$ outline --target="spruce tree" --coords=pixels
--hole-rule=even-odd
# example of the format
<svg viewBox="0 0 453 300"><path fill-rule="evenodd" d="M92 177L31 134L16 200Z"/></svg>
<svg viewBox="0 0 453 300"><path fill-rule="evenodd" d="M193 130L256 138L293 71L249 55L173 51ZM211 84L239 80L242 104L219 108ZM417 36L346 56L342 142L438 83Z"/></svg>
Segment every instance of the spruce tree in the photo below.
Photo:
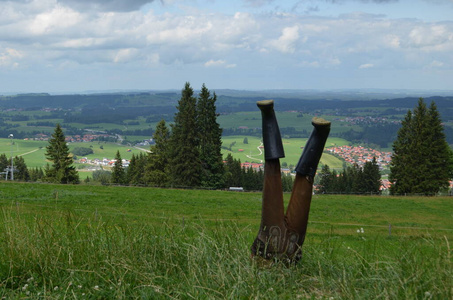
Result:
<svg viewBox="0 0 453 300"><path fill-rule="evenodd" d="M177 111L174 118L174 124L172 124L171 145L171 156L170 161L171 165L172 183L177 186L190 186L188 187L200 186L201 180L200 175L202 171L199 149L199 141L200 133L197 129L197 120L196 99L193 95L194 93L189 83L186 83L177 107Z"/></svg>
<svg viewBox="0 0 453 300"><path fill-rule="evenodd" d="M413 113L409 110L403 121L396 140L393 145L393 152L389 179L392 184L389 191L393 194L418 194L433 195L437 193L442 189L448 187L449 180L451 176L452 169L451 160L451 150L446 142L440 117L434 102L427 108L424 100L420 98L418 104L414 109Z"/></svg>
<svg viewBox="0 0 453 300"><path fill-rule="evenodd" d="M363 186L363 192L365 193L369 193L376 194L380 193L381 181L381 176L380 171L378 163L377 165L376 157L373 157L373 160L370 162L366 162L363 167L363 178L362 182Z"/></svg>
<svg viewBox="0 0 453 300"><path fill-rule="evenodd" d="M434 102L431 102L428 112L428 123L430 128L426 143L428 148L430 151L428 155L430 156L427 165L427 169L429 170L424 188L424 191L433 194L438 192L439 190L447 188L449 185L449 181L452 176L453 167L451 161L452 153L451 149L446 141L446 138L442 124L441 119Z"/></svg>
<svg viewBox="0 0 453 300"><path fill-rule="evenodd" d="M146 183L151 185L158 186L165 186L169 184L170 178L170 173L171 169L169 166L169 140L170 136L169 131L166 125L166 123L163 119L157 124L155 133L153 135L153 139L155 144L150 147L151 153L149 154L147 162L145 168L145 179Z"/></svg>
<svg viewBox="0 0 453 300"><path fill-rule="evenodd" d="M55 130L50 139L45 154L46 158L52 162L52 165L47 164L45 172L45 180L50 182L61 183L65 184L70 183L76 184L79 183L79 175L77 171L73 165L73 159L70 155L69 149L67 145L63 131L60 125L61 124L57 124Z"/></svg>
<svg viewBox="0 0 453 300"><path fill-rule="evenodd" d="M137 182L138 169L139 167L137 163L137 159L135 155L136 154L133 154L130 161L129 165L127 169L126 176L126 181L128 184L135 185L139 182Z"/></svg>
<svg viewBox="0 0 453 300"><path fill-rule="evenodd" d="M323 165L319 174L319 179L320 177L319 184L319 192L323 194L333 192L332 187L333 189L333 182L334 180L333 175L328 165Z"/></svg>
<svg viewBox="0 0 453 300"><path fill-rule="evenodd" d="M115 162L112 169L111 180L112 183L117 184L123 184L125 183L126 175L125 171L123 167L122 160L119 150L117 150L117 152L115 156Z"/></svg>
<svg viewBox="0 0 453 300"><path fill-rule="evenodd" d="M14 159L14 164L15 174L14 176L15 180L25 181L29 181L30 180L30 176L29 171L22 156L16 156Z"/></svg>
<svg viewBox="0 0 453 300"><path fill-rule="evenodd" d="M6 172L6 170L10 164L6 155L7 154L2 153L0 156L0 172ZM0 179L4 179L5 177L0 178Z"/></svg>
<svg viewBox="0 0 453 300"><path fill-rule="evenodd" d="M243 184L242 180L241 161L233 158L233 156L229 152L226 158L225 169L225 185L228 187L241 187Z"/></svg>
<svg viewBox="0 0 453 300"><path fill-rule="evenodd" d="M200 155L200 159L202 164L201 185L207 187L220 188L224 187L224 177L223 158L221 152L221 148L222 142L221 138L222 134L222 130L217 122L216 101L216 93L212 97L210 92L203 83L201 91L198 98L197 107L197 129L201 134L199 139Z"/></svg>

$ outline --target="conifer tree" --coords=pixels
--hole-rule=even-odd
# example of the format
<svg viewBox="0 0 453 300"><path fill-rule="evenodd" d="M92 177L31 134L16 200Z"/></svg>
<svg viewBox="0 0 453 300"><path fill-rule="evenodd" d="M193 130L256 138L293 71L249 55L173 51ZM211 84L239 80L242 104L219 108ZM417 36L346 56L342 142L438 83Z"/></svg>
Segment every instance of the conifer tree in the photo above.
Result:
<svg viewBox="0 0 453 300"><path fill-rule="evenodd" d="M420 98L418 104L414 109L413 113L409 110L403 121L396 140L393 145L393 152L392 161L390 167L390 174L389 179L392 184L389 191L393 194L417 194L434 195L442 189L448 187L448 183L451 176L452 169L451 158L451 150L446 142L440 117L434 102L427 108L424 100Z"/></svg>
<svg viewBox="0 0 453 300"><path fill-rule="evenodd" d="M130 161L129 165L127 169L126 176L126 182L129 184L133 185L137 184L136 179L138 174L138 168L137 159L135 155L136 154L133 154Z"/></svg>
<svg viewBox="0 0 453 300"><path fill-rule="evenodd" d="M199 150L199 137L200 133L197 129L197 122L196 99L193 95L194 93L189 83L186 83L177 107L177 111L174 118L174 124L172 124L171 145L171 156L170 161L171 165L172 183L178 186L200 186L201 180L200 176L202 169Z"/></svg>
<svg viewBox="0 0 453 300"><path fill-rule="evenodd" d="M155 144L150 147L151 153L149 154L145 169L145 179L146 183L151 185L158 186L165 186L169 184L170 178L169 153L169 140L170 136L169 131L166 125L166 123L163 119L156 125L156 130L153 135L153 139Z"/></svg>
<svg viewBox="0 0 453 300"><path fill-rule="evenodd" d="M319 174L320 181L319 182L319 192L323 194L326 193L333 192L332 188L333 184L333 174L332 174L328 165L323 165Z"/></svg>
<svg viewBox="0 0 453 300"><path fill-rule="evenodd" d="M222 134L222 130L217 122L216 101L216 93L212 97L210 92L203 83L201 91L198 98L197 107L197 130L201 133L199 138L200 158L202 164L201 185L207 187L220 188L224 187L224 177L223 158L221 152L221 148L222 142L221 138Z"/></svg>
<svg viewBox="0 0 453 300"><path fill-rule="evenodd" d="M115 156L115 162L112 169L111 180L112 183L117 184L124 184L125 182L125 175L126 175L125 171L123 167L122 160L119 150L117 150L117 152Z"/></svg>
<svg viewBox="0 0 453 300"><path fill-rule="evenodd" d="M14 164L15 174L14 176L15 180L25 181L29 181L30 180L30 176L29 171L25 163L25 161L23 157L21 156L16 156L14 159Z"/></svg>
<svg viewBox="0 0 453 300"><path fill-rule="evenodd" d="M363 189L362 189L364 193L369 193L376 194L380 193L381 181L381 175L379 167L378 163L377 165L376 157L373 157L373 160L370 162L366 162L363 167L363 173L362 179Z"/></svg>
<svg viewBox="0 0 453 300"><path fill-rule="evenodd" d="M0 172L5 172L9 165L10 164L6 155L7 154L2 153L0 156ZM6 177L4 177L0 178L0 179L4 179Z"/></svg>
<svg viewBox="0 0 453 300"><path fill-rule="evenodd" d="M60 125L61 124L57 124L55 130L50 139L45 154L46 158L52 162L52 165L47 164L45 171L45 177L46 181L65 184L69 183L73 183L75 184L79 183L79 175L77 171L73 165L73 159L70 155L69 149L67 145L63 131Z"/></svg>
<svg viewBox="0 0 453 300"><path fill-rule="evenodd" d="M453 167L451 159L452 157L452 151L447 142L440 116L437 110L435 103L431 102L428 112L428 123L430 126L429 134L427 138L427 146L430 151L429 154L430 158L427 163L429 172L426 178L425 192L428 191L428 194L433 194L438 192L439 190L447 188L449 185L449 181L452 177Z"/></svg>
<svg viewBox="0 0 453 300"><path fill-rule="evenodd" d="M225 169L225 185L228 187L239 187L243 185L242 180L241 161L233 158L233 156L229 152L226 158Z"/></svg>

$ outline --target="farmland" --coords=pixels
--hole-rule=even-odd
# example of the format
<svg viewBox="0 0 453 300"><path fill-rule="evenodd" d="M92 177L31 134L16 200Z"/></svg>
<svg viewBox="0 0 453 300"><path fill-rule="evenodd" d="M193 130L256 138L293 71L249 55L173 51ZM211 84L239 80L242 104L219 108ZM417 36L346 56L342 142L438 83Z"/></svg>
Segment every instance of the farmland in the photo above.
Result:
<svg viewBox="0 0 453 300"><path fill-rule="evenodd" d="M261 193L239 193L219 191L184 190L126 187L78 185L58 185L2 182L0 186L1 229L0 234L0 296L6 298L129 298L178 299L185 298L236 299L240 298L281 299L317 298L324 299L451 299L453 282L451 241L453 237L453 203L449 197L424 197L314 196L303 259L297 265L288 267L278 263L271 266L263 266L249 257L250 246L258 229L261 209ZM285 194L285 202L289 200L289 194Z"/></svg>

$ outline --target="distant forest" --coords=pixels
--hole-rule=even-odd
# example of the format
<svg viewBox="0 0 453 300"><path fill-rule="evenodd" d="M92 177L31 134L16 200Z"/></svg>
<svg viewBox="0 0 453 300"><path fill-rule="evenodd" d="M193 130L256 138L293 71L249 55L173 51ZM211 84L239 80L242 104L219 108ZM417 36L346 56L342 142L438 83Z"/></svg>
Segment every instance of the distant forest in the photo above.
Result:
<svg viewBox="0 0 453 300"><path fill-rule="evenodd" d="M27 134L17 130L6 121L26 121L28 126L54 126L52 119L62 119L65 125L65 133L68 135L84 133L79 129L75 128L72 123L90 124L105 123L128 125L134 125L133 120L139 117L145 117L147 123L155 123L163 119L167 122L171 122L176 112L176 106L181 94L176 92L166 93L128 93L73 95L25 94L10 96L0 96L0 136L6 136L11 133L20 138ZM297 111L306 114L322 114L345 117L350 116L368 116L379 117L399 121L406 112L415 106L419 98L414 97L368 100L316 99L303 99L274 96L272 98L277 102L279 111ZM360 130L352 129L348 131L331 134L343 138L352 142L373 144L385 147L395 139L397 131L400 126L397 121L380 124L360 124ZM256 101L269 97L230 95L217 95L217 113L222 114L230 114L240 112L256 111ZM444 123L453 120L453 97L443 97L424 97L427 104L434 100ZM240 134L260 136L261 132L257 129L223 128L223 136ZM298 131L291 127L281 128L282 134L289 137L307 137L309 133L304 130ZM127 135L151 135L150 128L141 130L113 130L112 133ZM445 131L448 143L453 145L453 128L445 125ZM25 112L41 110L47 108L51 115L30 114ZM10 110L15 110L14 114L9 114Z"/></svg>

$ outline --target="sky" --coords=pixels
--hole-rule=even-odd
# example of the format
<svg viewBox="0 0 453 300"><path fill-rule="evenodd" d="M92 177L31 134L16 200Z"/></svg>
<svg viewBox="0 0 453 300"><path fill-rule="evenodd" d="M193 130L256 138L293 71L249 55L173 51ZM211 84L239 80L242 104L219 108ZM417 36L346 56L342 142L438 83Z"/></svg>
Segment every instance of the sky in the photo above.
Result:
<svg viewBox="0 0 453 300"><path fill-rule="evenodd" d="M228 0L0 0L0 94L42 92L55 93L83 93L93 91L182 89L187 81L197 90L204 84L211 90L222 89L256 90L277 89L312 89L316 90L361 89L453 90L453 0Z"/></svg>

